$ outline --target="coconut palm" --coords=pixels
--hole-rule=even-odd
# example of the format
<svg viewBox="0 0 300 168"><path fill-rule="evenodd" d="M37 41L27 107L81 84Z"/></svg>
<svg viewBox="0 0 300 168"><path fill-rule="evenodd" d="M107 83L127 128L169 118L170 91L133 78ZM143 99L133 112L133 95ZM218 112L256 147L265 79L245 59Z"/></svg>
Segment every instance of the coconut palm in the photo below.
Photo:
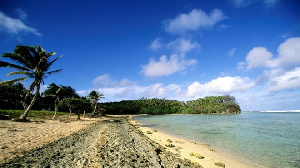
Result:
<svg viewBox="0 0 300 168"><path fill-rule="evenodd" d="M99 93L100 92L94 91L92 91L88 96L88 97L90 100L93 107L93 114L95 114L97 107L97 102L101 99L99 98L104 98L104 95Z"/></svg>
<svg viewBox="0 0 300 168"><path fill-rule="evenodd" d="M55 108L55 112L52 118L53 119L55 119L57 113L60 100L62 96L62 92L63 86L58 86L54 83L51 83L47 88L42 94L42 95L47 96L51 96L55 97L55 103L54 101Z"/></svg>
<svg viewBox="0 0 300 168"><path fill-rule="evenodd" d="M25 120L29 112L34 104L36 100L39 95L40 90L40 86L44 79L50 75L61 71L61 69L52 71L48 71L53 63L58 60L61 56L57 57L51 61L50 60L51 56L55 55L55 52L48 53L40 46L22 46L20 45L15 48L14 52L9 53L3 53L2 57L10 59L17 63L13 63L2 61L0 61L0 67L8 67L18 70L14 72L10 72L7 76L18 75L25 75L19 78L7 81L1 82L0 85L8 83L12 83L25 80L30 77L33 81L29 87L28 92L29 93L35 90L35 93L30 103L26 108L23 115L20 116L20 120Z"/></svg>

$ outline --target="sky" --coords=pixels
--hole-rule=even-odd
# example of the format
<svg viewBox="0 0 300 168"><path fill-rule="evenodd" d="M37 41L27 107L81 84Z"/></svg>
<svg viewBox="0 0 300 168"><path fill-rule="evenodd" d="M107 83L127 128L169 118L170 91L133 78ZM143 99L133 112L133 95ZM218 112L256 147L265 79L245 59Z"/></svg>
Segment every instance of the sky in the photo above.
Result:
<svg viewBox="0 0 300 168"><path fill-rule="evenodd" d="M25 1L15 0L0 0L0 53L13 52L16 45L40 45L48 52L56 52L56 56L63 56L53 65L52 70L63 68L63 72L47 77L42 87L43 91L50 83L73 87L81 96L85 96L94 89L105 95L104 102L144 98L162 98L183 101L193 100L207 96L220 96L228 94L235 97L242 110L285 110L300 109L300 2L296 0L151 0L91 0L87 1L79 0L53 0L49 1L29 0ZM0 68L0 80L14 79L5 75L13 70L5 68ZM23 82L28 88L31 79ZM1 61L9 61L3 57Z"/></svg>

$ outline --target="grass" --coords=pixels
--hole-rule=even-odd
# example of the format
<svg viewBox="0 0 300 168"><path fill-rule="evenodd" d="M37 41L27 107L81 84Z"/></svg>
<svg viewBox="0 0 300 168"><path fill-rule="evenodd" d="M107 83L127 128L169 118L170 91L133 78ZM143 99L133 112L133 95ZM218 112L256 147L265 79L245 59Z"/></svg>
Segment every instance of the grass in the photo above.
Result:
<svg viewBox="0 0 300 168"><path fill-rule="evenodd" d="M44 111L30 110L27 117L30 117L38 119L51 119L53 117L54 113L54 111ZM0 115L5 116L7 116L12 119L16 119L20 117L24 112L24 110L4 110L0 109ZM57 112L57 115L55 116L59 117L61 115L67 115L70 113L64 112Z"/></svg>

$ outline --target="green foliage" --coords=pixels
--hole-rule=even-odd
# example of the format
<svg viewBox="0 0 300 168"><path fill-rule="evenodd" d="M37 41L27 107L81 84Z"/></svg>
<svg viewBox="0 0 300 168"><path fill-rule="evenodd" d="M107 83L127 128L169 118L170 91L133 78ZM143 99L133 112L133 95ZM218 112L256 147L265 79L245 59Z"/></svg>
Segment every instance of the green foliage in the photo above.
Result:
<svg viewBox="0 0 300 168"><path fill-rule="evenodd" d="M239 106L236 102L234 97L228 95L224 96L212 96L189 101L185 103L180 101L173 100L159 99L145 99L145 98L137 100L128 100L117 102L110 102L101 104L106 111L107 114L151 114L155 115L164 114L178 114L182 113L187 114L223 114L240 113L241 111Z"/></svg>
<svg viewBox="0 0 300 168"><path fill-rule="evenodd" d="M62 100L59 105L60 105L61 109L67 109L78 115L78 118L80 118L80 114L82 114L85 112L83 111L90 112L92 111L90 103L87 99L81 98L66 98Z"/></svg>
<svg viewBox="0 0 300 168"><path fill-rule="evenodd" d="M187 104L187 107L184 112L190 114L221 114L236 113L240 113L241 111L240 107L239 106L236 102L234 97L227 95L223 96L211 96L207 97L189 101L185 104Z"/></svg>
<svg viewBox="0 0 300 168"><path fill-rule="evenodd" d="M100 113L103 113L104 110L99 108L98 109L97 111L98 100L99 102L100 98L104 98L104 95L99 93L100 92L94 91L93 91L88 95L88 99L90 100L91 105L93 109L93 113L92 116L95 117L99 115L99 114L102 115L104 115Z"/></svg>
<svg viewBox="0 0 300 168"><path fill-rule="evenodd" d="M25 101L26 90L21 83L15 83L17 84L9 83L8 84L0 86L0 109L23 109L22 102L25 103L24 101Z"/></svg>

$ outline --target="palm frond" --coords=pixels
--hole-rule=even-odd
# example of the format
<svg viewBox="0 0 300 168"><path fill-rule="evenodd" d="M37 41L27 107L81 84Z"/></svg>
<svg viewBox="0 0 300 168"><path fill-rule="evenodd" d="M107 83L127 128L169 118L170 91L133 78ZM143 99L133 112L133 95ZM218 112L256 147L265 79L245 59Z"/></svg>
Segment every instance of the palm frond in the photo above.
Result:
<svg viewBox="0 0 300 168"><path fill-rule="evenodd" d="M17 82L26 80L27 78L28 77L24 77L16 79L5 81L0 81L0 86L2 86L8 84L12 84Z"/></svg>
<svg viewBox="0 0 300 168"><path fill-rule="evenodd" d="M10 63L2 61L0 61L0 67L9 67L17 69L24 71L30 71L30 69L22 66Z"/></svg>
<svg viewBox="0 0 300 168"><path fill-rule="evenodd" d="M26 71L18 71L16 72L11 72L8 74L7 75L7 76L18 75L26 75L31 77L33 74L33 73Z"/></svg>
<svg viewBox="0 0 300 168"><path fill-rule="evenodd" d="M51 52L46 55L49 57L56 54L56 52Z"/></svg>
<svg viewBox="0 0 300 168"><path fill-rule="evenodd" d="M50 75L54 73L57 73L62 71L62 69L59 69L57 70L52 71L46 73L49 75Z"/></svg>
<svg viewBox="0 0 300 168"><path fill-rule="evenodd" d="M34 66L33 61L34 63L34 60L32 54L32 50L33 52L35 48L31 46L22 46L20 45L15 47L17 48L14 50L14 54L16 54L19 58L18 57L19 61L18 62L23 65L27 67L33 68Z"/></svg>
<svg viewBox="0 0 300 168"><path fill-rule="evenodd" d="M59 56L57 57L53 60L47 64L45 69L47 69L48 70L51 65L60 58L64 56Z"/></svg>

